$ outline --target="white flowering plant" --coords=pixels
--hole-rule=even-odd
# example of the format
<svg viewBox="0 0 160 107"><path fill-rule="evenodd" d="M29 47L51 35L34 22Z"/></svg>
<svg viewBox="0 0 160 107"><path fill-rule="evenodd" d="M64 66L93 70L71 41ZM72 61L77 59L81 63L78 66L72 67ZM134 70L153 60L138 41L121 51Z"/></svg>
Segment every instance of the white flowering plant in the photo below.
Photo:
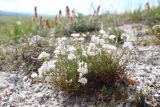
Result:
<svg viewBox="0 0 160 107"><path fill-rule="evenodd" d="M52 79L51 83L59 90L62 90L70 92L77 91L81 91L85 92L90 90L96 90L101 88L104 86L108 86L113 89L118 81L124 82L123 77L124 75L125 77L125 71L124 71L129 59L128 54L126 56L126 51L122 50L120 51L117 49L113 48L114 46L107 45L109 49L104 48L103 50L102 46L98 45L93 45L94 43L83 46L76 47L76 51L70 53L68 53L68 55L73 54L71 57L73 58L68 58L67 54L66 54L56 56L55 70L51 70L51 75ZM118 73L120 72L121 74Z"/></svg>

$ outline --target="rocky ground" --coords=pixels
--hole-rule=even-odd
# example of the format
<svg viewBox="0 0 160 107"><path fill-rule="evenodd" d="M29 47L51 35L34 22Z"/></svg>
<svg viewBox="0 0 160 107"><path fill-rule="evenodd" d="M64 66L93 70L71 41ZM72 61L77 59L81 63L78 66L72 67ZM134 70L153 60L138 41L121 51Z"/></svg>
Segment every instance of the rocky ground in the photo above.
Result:
<svg viewBox="0 0 160 107"><path fill-rule="evenodd" d="M154 104L160 106L160 46L151 46L147 47L139 46L133 52L132 58L133 58L131 63L128 65L127 70L129 77L136 80L137 82L136 86L137 90L137 91L141 91L145 94L147 98L146 99L146 103L153 106Z"/></svg>
<svg viewBox="0 0 160 107"><path fill-rule="evenodd" d="M92 107L92 103L91 102L87 102L85 98L82 100L81 98L82 103L76 100L77 99L71 100L69 96L66 95L62 92L58 92L46 82L42 83L32 83L30 79L28 79L24 76L23 72L19 72L15 74L13 73L4 72L0 72L0 106L3 107ZM137 91L141 91L147 95L145 96L149 98L145 101L150 105L154 106L154 104L159 104L155 106L160 106L160 47L158 46L143 47L137 46L132 53L132 62L128 65L127 70L129 76L137 81L136 87ZM121 107L123 104L119 105L117 105L117 107ZM130 107L129 104L128 107Z"/></svg>
<svg viewBox="0 0 160 107"><path fill-rule="evenodd" d="M67 95L63 92L59 92L54 89L50 84L45 81L40 83L39 82L33 83L33 81L25 76L23 72L24 71L12 72L12 73L1 71L0 74L0 107L93 107L93 103L94 103L96 98L92 97L89 102L88 99L83 97L77 97L71 98L72 96ZM127 75L132 79L136 80L136 85L135 87L137 92L142 92L145 96L146 97L145 102L150 106L159 107L160 105L160 46L135 46L131 52L132 53L131 57L132 59L128 66L127 67L126 72L127 70ZM146 32L147 27L143 26L138 28L136 27L141 25L125 25L120 27L122 29L127 33L130 35L136 35L140 34L139 32ZM133 107L129 104L125 104L125 106L122 102L122 104L117 104L117 107ZM131 42L135 40L135 38L131 38ZM138 32L137 31L137 29L139 29Z"/></svg>

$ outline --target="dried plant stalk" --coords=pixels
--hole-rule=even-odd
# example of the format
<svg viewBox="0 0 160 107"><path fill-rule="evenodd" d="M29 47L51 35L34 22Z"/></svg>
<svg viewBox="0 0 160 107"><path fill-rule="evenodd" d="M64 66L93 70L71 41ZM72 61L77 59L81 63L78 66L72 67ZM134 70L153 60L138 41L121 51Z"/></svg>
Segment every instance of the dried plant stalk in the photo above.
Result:
<svg viewBox="0 0 160 107"><path fill-rule="evenodd" d="M37 8L37 6L35 6L34 9L34 14L36 18L38 17Z"/></svg>
<svg viewBox="0 0 160 107"><path fill-rule="evenodd" d="M66 14L68 17L69 19L70 15L70 10L68 6L66 6Z"/></svg>
<svg viewBox="0 0 160 107"><path fill-rule="evenodd" d="M59 10L59 19L62 15L62 12L63 11Z"/></svg>
<svg viewBox="0 0 160 107"><path fill-rule="evenodd" d="M45 22L47 28L50 28L50 24L48 18Z"/></svg>
<svg viewBox="0 0 160 107"><path fill-rule="evenodd" d="M41 15L40 18L40 22L39 20L40 24L41 26L43 22L43 17Z"/></svg>
<svg viewBox="0 0 160 107"><path fill-rule="evenodd" d="M150 10L150 5L148 1L145 5L145 7L147 11L148 14Z"/></svg>
<svg viewBox="0 0 160 107"><path fill-rule="evenodd" d="M100 10L100 4L97 8L96 15L98 15Z"/></svg>

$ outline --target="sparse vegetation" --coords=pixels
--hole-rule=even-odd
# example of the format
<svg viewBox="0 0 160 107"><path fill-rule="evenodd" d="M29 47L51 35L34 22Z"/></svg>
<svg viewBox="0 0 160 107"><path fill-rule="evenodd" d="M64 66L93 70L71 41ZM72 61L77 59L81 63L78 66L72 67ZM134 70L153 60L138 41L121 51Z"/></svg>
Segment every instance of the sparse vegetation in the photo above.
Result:
<svg viewBox="0 0 160 107"><path fill-rule="evenodd" d="M60 10L58 15L53 18L51 17L46 18L42 17L37 14L37 7L34 8L34 15L31 20L31 17L13 17L11 18L0 17L0 21L1 19L7 23L0 22L3 26L0 29L0 38L4 38L0 40L0 70L9 71L18 71L23 69L27 75L33 79L38 78L42 78L51 77L50 82L57 90L61 90L70 93L89 93L100 92L103 94L107 94L105 98L104 98L111 107L115 105L119 101L125 101L128 97L128 92L129 85L135 85L136 81L129 78L126 74L125 70L127 65L130 60L130 54L128 49L123 47L123 43L126 42L127 34L123 31L118 28L118 25L125 23L141 23L145 24L151 28L150 32L156 37L151 40L147 40L137 41L136 40L137 44L158 45L160 44L160 26L158 25L160 17L160 7L152 8L148 8L145 10L141 10L141 8L132 12L128 12L121 14L99 15L100 6L99 5L92 16L76 15L75 10L71 10L67 5L66 8L66 16L62 16L62 11ZM144 98L143 94L137 92L136 96L135 105L145 106ZM101 105L102 107L107 103L105 102ZM156 26L152 27L154 24L158 24ZM117 21L121 19L121 22ZM109 26L112 29L108 29ZM116 16L116 18L112 19Z"/></svg>

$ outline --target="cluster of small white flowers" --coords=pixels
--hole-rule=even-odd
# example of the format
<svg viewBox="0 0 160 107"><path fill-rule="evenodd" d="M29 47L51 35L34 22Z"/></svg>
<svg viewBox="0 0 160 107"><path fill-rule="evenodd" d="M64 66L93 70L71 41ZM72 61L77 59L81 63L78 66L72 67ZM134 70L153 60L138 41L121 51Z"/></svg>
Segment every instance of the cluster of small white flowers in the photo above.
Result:
<svg viewBox="0 0 160 107"><path fill-rule="evenodd" d="M42 77L45 72L48 72L55 69L56 65L55 66L56 60L49 60L51 61L47 61L43 62L42 66L38 69L39 76Z"/></svg>
<svg viewBox="0 0 160 107"><path fill-rule="evenodd" d="M81 84L86 84L87 83L87 79L84 77L83 76L88 73L88 70L87 63L86 63L82 61L83 62L79 62L78 65L77 73L78 71L79 73L79 77L78 82L83 83Z"/></svg>
<svg viewBox="0 0 160 107"><path fill-rule="evenodd" d="M155 25L151 28L155 30L157 29L160 29L160 25Z"/></svg>
<svg viewBox="0 0 160 107"><path fill-rule="evenodd" d="M131 42L124 42L123 47L123 48L127 48L131 50L134 48L133 43Z"/></svg>
<svg viewBox="0 0 160 107"><path fill-rule="evenodd" d="M57 38L57 42L58 46L60 44L65 44L65 41L68 39L65 37L61 37L63 38Z"/></svg>
<svg viewBox="0 0 160 107"><path fill-rule="evenodd" d="M94 34L91 38L91 42L96 43L94 44L99 44L100 43L99 39L101 38L95 36Z"/></svg>
<svg viewBox="0 0 160 107"><path fill-rule="evenodd" d="M78 33L74 33L76 34L71 34L72 37L79 37L81 35Z"/></svg>
<svg viewBox="0 0 160 107"><path fill-rule="evenodd" d="M68 44L66 52L67 51L68 52L68 56L67 59L70 60L76 59L76 54L75 56L76 48L76 47L69 45Z"/></svg>
<svg viewBox="0 0 160 107"><path fill-rule="evenodd" d="M39 75L38 74L34 72L34 73L31 74L31 78L35 78Z"/></svg>
<svg viewBox="0 0 160 107"><path fill-rule="evenodd" d="M109 35L107 34L105 34L103 35L102 36L103 39L108 39L109 37Z"/></svg>
<svg viewBox="0 0 160 107"><path fill-rule="evenodd" d="M50 54L43 51L44 52L40 52L42 53L38 56L39 61L41 59L49 59L50 58Z"/></svg>
<svg viewBox="0 0 160 107"><path fill-rule="evenodd" d="M103 44L102 47L103 49L116 50L118 48L116 46L108 44Z"/></svg>
<svg viewBox="0 0 160 107"><path fill-rule="evenodd" d="M86 37L87 35L83 33L82 36L82 37Z"/></svg>
<svg viewBox="0 0 160 107"><path fill-rule="evenodd" d="M96 37L94 34L91 38L91 42L95 43L97 45L102 45L106 42L105 41L104 39L100 39L100 35Z"/></svg>
<svg viewBox="0 0 160 107"><path fill-rule="evenodd" d="M82 74L83 74L83 75L88 73L87 63L86 63L82 61L83 62L79 62L78 64L78 68L77 71Z"/></svg>
<svg viewBox="0 0 160 107"><path fill-rule="evenodd" d="M76 50L77 49L73 46L69 45L67 47L67 51L71 53L75 52Z"/></svg>
<svg viewBox="0 0 160 107"><path fill-rule="evenodd" d="M105 35L106 33L107 32L102 29L101 28L99 32L101 35Z"/></svg>
<svg viewBox="0 0 160 107"><path fill-rule="evenodd" d="M57 44L55 45L57 45L54 51L55 57L59 56L57 55L62 55L66 54L66 50L65 41L68 39L65 37L61 37L63 38L58 38L57 40Z"/></svg>
<svg viewBox="0 0 160 107"><path fill-rule="evenodd" d="M89 81L84 77L83 78L79 78L78 81L80 83L85 84Z"/></svg>
<svg viewBox="0 0 160 107"><path fill-rule="evenodd" d="M65 80L66 83L72 83L74 81L71 79L69 80Z"/></svg>
<svg viewBox="0 0 160 107"><path fill-rule="evenodd" d="M42 41L44 38L38 35L36 35L32 37L29 41L30 41L29 44L32 45L36 44L38 41Z"/></svg>
<svg viewBox="0 0 160 107"><path fill-rule="evenodd" d="M100 53L104 49L108 51L116 50L117 48L117 47L113 45L107 44L107 42L110 42L109 39L111 40L115 40L116 36L114 35L108 35L105 31L101 29L99 32L101 34L97 36L93 35L92 35L90 43L86 45L82 45L81 50L82 48L82 55L86 56L86 57L90 56L94 56ZM57 58L58 58L59 55L63 55L69 60L71 60L78 59L76 51L77 51L77 47L74 45L68 45L68 39L65 37L61 37L63 38L57 38L56 47L54 51L54 57ZM51 61L47 61L43 62L42 66L38 69L38 74L36 73L32 73L31 76L32 78L36 78L37 76L42 77L44 73L47 73L56 68L56 60L49 60ZM79 73L78 82L82 84L86 84L88 81L86 77L85 79L85 74L89 73L88 72L88 68L87 63L86 63L82 61L80 62L78 62L78 67L77 72ZM86 35L84 34L81 35L77 33L78 34L71 34L72 40L70 41L75 43L78 41L84 41L84 37L86 37ZM50 54L46 53L47 52L43 52L39 55L38 59L42 59L46 58L48 59L50 58ZM122 38L128 38L128 35L126 34L122 34ZM72 82L72 78L71 80L65 81L68 82ZM127 43L125 43L124 46L124 48L126 44L127 46ZM79 46L79 45L80 44L76 45ZM53 41L52 39L51 42Z"/></svg>
<svg viewBox="0 0 160 107"><path fill-rule="evenodd" d="M129 35L125 33L124 32L121 36L121 40L122 39L128 40L129 39Z"/></svg>
<svg viewBox="0 0 160 107"><path fill-rule="evenodd" d="M86 57L88 57L87 52L86 50L82 49L82 55Z"/></svg>
<svg viewBox="0 0 160 107"><path fill-rule="evenodd" d="M108 39L109 38L111 40L115 40L116 36L114 35L109 35Z"/></svg>
<svg viewBox="0 0 160 107"><path fill-rule="evenodd" d="M87 55L90 56L94 56L100 53L101 51L102 50L95 45L97 44L92 43L91 42L87 48Z"/></svg>
<svg viewBox="0 0 160 107"><path fill-rule="evenodd" d="M72 60L76 59L76 55L73 53L69 53L67 58L68 60Z"/></svg>
<svg viewBox="0 0 160 107"><path fill-rule="evenodd" d="M102 47L103 44L105 44L105 40L103 39L99 39L99 43Z"/></svg>
<svg viewBox="0 0 160 107"><path fill-rule="evenodd" d="M84 38L82 37L77 39L79 42L84 42Z"/></svg>

